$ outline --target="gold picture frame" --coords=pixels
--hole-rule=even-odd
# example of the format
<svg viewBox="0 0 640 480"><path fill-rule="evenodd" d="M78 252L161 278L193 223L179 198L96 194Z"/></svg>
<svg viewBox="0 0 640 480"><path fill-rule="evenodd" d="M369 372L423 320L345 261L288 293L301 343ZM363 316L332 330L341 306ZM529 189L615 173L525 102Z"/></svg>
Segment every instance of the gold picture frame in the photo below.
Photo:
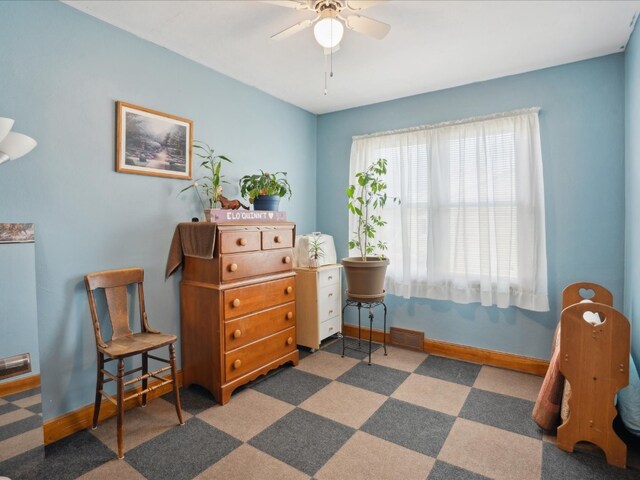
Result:
<svg viewBox="0 0 640 480"><path fill-rule="evenodd" d="M191 120L135 105L124 102L118 100L117 105L116 153L116 172L184 179L192 179L192 158L193 124Z"/></svg>

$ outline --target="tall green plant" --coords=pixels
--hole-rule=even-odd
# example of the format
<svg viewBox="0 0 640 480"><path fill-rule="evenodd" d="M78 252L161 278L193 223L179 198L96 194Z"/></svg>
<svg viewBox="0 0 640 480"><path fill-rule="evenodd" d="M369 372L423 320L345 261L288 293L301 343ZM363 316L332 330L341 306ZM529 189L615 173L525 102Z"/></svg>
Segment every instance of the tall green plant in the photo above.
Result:
<svg viewBox="0 0 640 480"><path fill-rule="evenodd" d="M388 200L395 202L400 200L394 197L388 197L386 191L387 187L385 179L387 171L387 159L380 158L364 171L356 174L357 184L350 184L346 191L349 212L357 217L357 223L356 230L352 232L353 237L349 242L349 250L358 248L362 261L366 261L368 255L373 255L376 250L381 252L387 250L387 244L379 240L375 242L376 228L386 225L378 211L382 209ZM375 256L382 258L384 254L380 253Z"/></svg>
<svg viewBox="0 0 640 480"><path fill-rule="evenodd" d="M221 173L222 161L232 163L230 159L223 155L216 155L214 149L204 142L194 140L193 147L195 155L203 159L200 166L208 170L208 173L198 179L190 185L181 190L181 193L192 188L196 188L198 196L202 202L198 188L202 189L209 205L209 209L215 207L222 192L222 183L227 183Z"/></svg>

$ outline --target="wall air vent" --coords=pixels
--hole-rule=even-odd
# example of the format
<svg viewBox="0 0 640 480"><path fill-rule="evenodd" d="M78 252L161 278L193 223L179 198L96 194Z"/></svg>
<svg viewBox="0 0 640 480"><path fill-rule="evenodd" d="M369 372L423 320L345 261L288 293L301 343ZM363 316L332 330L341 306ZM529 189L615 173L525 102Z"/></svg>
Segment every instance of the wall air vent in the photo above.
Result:
<svg viewBox="0 0 640 480"><path fill-rule="evenodd" d="M419 351L423 351L424 332L423 332L394 327L390 327L391 344L402 347Z"/></svg>
<svg viewBox="0 0 640 480"><path fill-rule="evenodd" d="M31 372L31 359L29 352L17 355L0 359L0 380L30 372Z"/></svg>

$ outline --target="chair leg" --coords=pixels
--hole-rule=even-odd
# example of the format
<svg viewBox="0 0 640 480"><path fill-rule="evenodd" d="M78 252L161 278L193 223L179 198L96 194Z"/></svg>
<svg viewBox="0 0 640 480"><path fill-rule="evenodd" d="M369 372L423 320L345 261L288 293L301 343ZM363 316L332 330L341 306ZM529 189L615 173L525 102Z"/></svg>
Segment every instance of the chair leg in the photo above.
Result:
<svg viewBox="0 0 640 480"><path fill-rule="evenodd" d="M120 459L124 458L123 424L124 416L124 359L118 359L117 386L117 434L118 456Z"/></svg>
<svg viewBox="0 0 640 480"><path fill-rule="evenodd" d="M142 352L142 373L144 377L148 372L148 352ZM149 379L145 378L142 381L142 388L143 392L146 392L147 388L148 380ZM145 407L147 403L147 393L144 393L142 395L142 406Z"/></svg>
<svg viewBox="0 0 640 480"><path fill-rule="evenodd" d="M173 384L174 400L176 411L179 421L180 425L184 424L181 411L181 405L178 385L177 380L175 360L175 348L174 344L170 344L169 349L171 372Z"/></svg>
<svg viewBox="0 0 640 480"><path fill-rule="evenodd" d="M104 377L102 371L104 367L104 357L102 353L98 353L97 358L97 374L96 387L92 428L96 430L99 417L100 410L102 397L101 390L103 389Z"/></svg>

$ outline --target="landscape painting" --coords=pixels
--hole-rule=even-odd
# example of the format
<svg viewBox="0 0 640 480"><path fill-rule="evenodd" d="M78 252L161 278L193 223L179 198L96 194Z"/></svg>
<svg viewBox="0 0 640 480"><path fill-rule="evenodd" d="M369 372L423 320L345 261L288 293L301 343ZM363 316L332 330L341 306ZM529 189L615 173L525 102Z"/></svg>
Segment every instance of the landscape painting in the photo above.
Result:
<svg viewBox="0 0 640 480"><path fill-rule="evenodd" d="M116 171L120 172L185 179L192 179L192 154L191 150L192 138L192 121L183 118L122 102L117 102Z"/></svg>

